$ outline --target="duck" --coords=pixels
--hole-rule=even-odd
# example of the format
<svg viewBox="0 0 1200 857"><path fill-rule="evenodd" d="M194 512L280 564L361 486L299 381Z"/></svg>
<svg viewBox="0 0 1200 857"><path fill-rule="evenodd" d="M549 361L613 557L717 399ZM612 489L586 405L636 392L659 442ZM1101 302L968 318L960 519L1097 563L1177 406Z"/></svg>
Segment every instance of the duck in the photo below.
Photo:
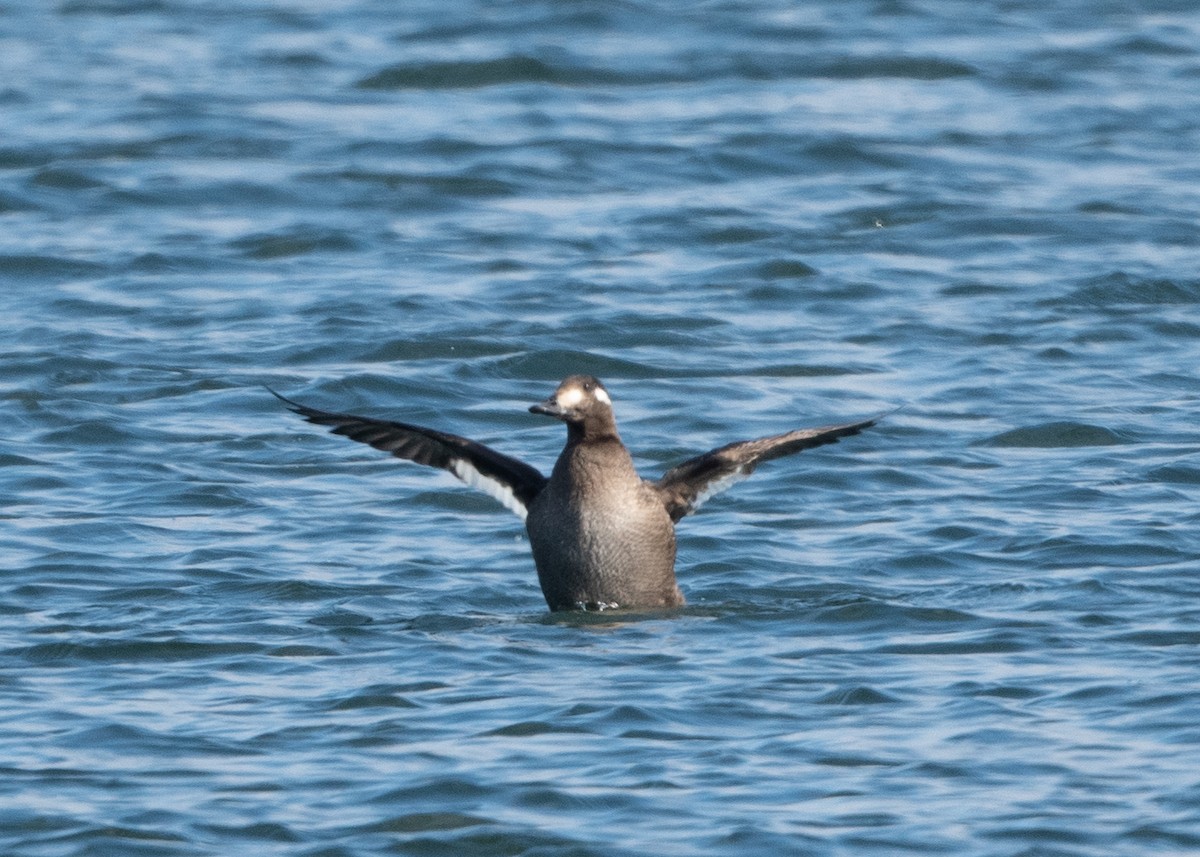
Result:
<svg viewBox="0 0 1200 857"><path fill-rule="evenodd" d="M592 375L576 374L565 378L549 398L530 407L529 411L565 423L567 440L548 478L533 466L468 438L418 425L317 409L290 399L268 388L285 406L311 423L404 460L449 472L468 485L482 489L523 519L541 589L550 611L627 609L648 610L680 608L687 602L676 581L676 524L713 496L750 475L762 463L835 442L875 426L877 418L792 431L730 443L683 461L655 480L642 478L618 433L611 396L603 383Z"/></svg>

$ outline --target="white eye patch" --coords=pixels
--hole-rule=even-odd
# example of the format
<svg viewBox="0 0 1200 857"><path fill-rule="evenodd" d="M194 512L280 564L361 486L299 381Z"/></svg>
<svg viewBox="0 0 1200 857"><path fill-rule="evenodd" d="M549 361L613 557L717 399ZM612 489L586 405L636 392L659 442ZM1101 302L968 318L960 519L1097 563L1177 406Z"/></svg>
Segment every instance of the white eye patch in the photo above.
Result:
<svg viewBox="0 0 1200 857"><path fill-rule="evenodd" d="M611 400L604 388L598 387L595 390L595 397L603 403L611 405Z"/></svg>
<svg viewBox="0 0 1200 857"><path fill-rule="evenodd" d="M584 398L584 393L582 389L578 387L572 387L558 394L556 399L559 406L565 408L572 408L577 406Z"/></svg>

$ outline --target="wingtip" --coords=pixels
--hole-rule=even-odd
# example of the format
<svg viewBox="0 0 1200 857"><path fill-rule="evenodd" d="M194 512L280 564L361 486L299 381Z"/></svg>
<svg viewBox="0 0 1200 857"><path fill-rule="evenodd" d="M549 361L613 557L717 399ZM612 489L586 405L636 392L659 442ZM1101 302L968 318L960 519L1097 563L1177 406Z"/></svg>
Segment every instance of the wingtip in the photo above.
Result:
<svg viewBox="0 0 1200 857"><path fill-rule="evenodd" d="M868 418L864 423L864 427L872 427L895 415L907 407L907 403L902 403L884 411L880 412Z"/></svg>
<svg viewBox="0 0 1200 857"><path fill-rule="evenodd" d="M884 411L879 412L855 422L846 424L846 427L854 429L854 433L877 426L884 421L905 408L904 403Z"/></svg>
<svg viewBox="0 0 1200 857"><path fill-rule="evenodd" d="M299 403L284 396L276 391L267 384L263 383L262 387L280 401L284 403L287 408L293 412L299 414L304 415L309 409Z"/></svg>

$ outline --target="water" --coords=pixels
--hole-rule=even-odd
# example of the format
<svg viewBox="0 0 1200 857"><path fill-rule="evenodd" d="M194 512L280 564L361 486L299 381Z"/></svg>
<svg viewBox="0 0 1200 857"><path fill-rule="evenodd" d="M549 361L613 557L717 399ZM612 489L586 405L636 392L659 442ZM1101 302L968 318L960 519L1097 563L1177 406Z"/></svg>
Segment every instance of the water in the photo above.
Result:
<svg viewBox="0 0 1200 857"><path fill-rule="evenodd" d="M17 0L0 5L0 409L5 427L0 455L0 853L7 855L896 855L1184 855L1200 851L1200 429L1200 165L1200 13L1188 2L815 2L488 4ZM525 410L575 370L605 379L626 439L646 474L731 439L899 409L869 433L768 466L681 524L679 574L690 607L670 614L552 615L545 611L519 520L451 479L325 434L283 410L261 383L320 407L400 418L466 434L549 469L563 430Z"/></svg>

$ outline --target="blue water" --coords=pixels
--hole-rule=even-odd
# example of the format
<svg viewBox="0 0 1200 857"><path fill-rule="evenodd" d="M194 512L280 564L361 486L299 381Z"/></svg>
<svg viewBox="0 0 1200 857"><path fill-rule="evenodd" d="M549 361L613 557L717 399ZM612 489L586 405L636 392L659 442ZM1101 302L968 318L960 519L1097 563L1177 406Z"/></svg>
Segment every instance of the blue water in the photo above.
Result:
<svg viewBox="0 0 1200 857"><path fill-rule="evenodd" d="M1200 849L1200 13L1193 2L880 2L559 3L9 0L0 18L0 855L572 855L1193 855ZM564 438L561 426L526 413L568 372L604 378L626 439L647 475L726 441L895 410L874 431L767 466L680 525L679 577L690 606L671 614L553 615L545 611L520 521L485 496L299 421L261 388L264 383L317 407L407 420L469 435L548 470Z"/></svg>

